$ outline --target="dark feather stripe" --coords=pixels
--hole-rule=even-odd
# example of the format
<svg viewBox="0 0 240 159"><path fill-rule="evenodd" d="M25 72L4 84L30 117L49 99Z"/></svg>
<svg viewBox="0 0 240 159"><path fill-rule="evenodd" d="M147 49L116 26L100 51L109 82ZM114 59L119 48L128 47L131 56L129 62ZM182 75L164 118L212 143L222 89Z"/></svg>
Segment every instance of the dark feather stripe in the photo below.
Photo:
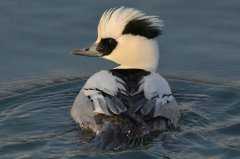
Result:
<svg viewBox="0 0 240 159"><path fill-rule="evenodd" d="M138 89L139 87L139 83L145 75L146 76L150 74L150 72L145 70L139 69L113 69L109 71L111 72L113 76L116 76L121 79L125 82L125 86L127 90L127 93L130 95L134 94Z"/></svg>
<svg viewBox="0 0 240 159"><path fill-rule="evenodd" d="M151 21L150 20L146 18L147 19L136 19L132 20L126 25L124 30L123 30L122 34L130 34L143 36L149 39L152 39L160 35L161 35L162 32L159 27L155 26L153 26Z"/></svg>

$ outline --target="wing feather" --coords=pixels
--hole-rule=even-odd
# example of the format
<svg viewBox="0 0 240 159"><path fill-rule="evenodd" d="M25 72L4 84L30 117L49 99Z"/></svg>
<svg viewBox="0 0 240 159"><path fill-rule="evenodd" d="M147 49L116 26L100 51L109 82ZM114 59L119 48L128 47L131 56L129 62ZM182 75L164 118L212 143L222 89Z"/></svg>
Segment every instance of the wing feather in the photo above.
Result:
<svg viewBox="0 0 240 159"><path fill-rule="evenodd" d="M144 96L147 98L148 102L142 107L141 112L142 114L147 115L151 113L153 118L158 117L163 117L171 121L171 122L175 127L180 117L180 111L177 103L172 93L168 83L165 79L158 74L156 73L152 73L149 75L144 77L141 81L141 86L140 86L138 91L142 91L144 92Z"/></svg>
<svg viewBox="0 0 240 159"><path fill-rule="evenodd" d="M102 114L107 115L109 116L114 114L117 115L126 111L127 111L127 108L118 96L119 93L124 95L126 92L124 85L124 81L117 77L112 75L109 71L100 71L92 76L86 83L84 87L84 93L93 103L93 111L98 114Z"/></svg>
<svg viewBox="0 0 240 159"><path fill-rule="evenodd" d="M137 114L143 117L147 116L151 118L163 117L167 119L175 126L180 118L180 113L178 105L172 93L167 81L157 73L151 73L148 75L143 77L139 84L139 89L134 93L128 94L125 88L125 82L119 78L106 71L101 71L89 79L84 87L84 94L92 101L93 105L93 112L97 114L102 114L110 116L113 115L118 115L126 112L131 115ZM100 78L102 82L98 82Z"/></svg>

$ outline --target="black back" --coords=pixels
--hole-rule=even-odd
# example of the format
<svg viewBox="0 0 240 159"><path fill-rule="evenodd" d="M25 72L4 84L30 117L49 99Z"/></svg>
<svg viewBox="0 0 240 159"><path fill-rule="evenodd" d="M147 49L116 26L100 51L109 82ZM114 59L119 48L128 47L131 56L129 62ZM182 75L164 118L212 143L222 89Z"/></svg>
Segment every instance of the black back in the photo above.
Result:
<svg viewBox="0 0 240 159"><path fill-rule="evenodd" d="M131 94L137 91L139 86L139 82L141 81L143 77L149 75L150 73L151 72L141 69L113 69L109 71L113 74L113 75L118 77L123 80L126 84L125 87L127 90L129 94Z"/></svg>

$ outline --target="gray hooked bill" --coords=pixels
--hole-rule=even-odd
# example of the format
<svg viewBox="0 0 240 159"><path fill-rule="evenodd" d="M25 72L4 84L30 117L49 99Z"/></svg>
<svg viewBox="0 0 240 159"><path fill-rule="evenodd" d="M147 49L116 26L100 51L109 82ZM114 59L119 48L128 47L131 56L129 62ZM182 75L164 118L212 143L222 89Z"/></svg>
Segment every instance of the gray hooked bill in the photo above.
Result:
<svg viewBox="0 0 240 159"><path fill-rule="evenodd" d="M75 55L89 56L92 57L98 57L102 56L102 52L101 54L98 50L97 52L97 46L95 43L88 48L78 49L80 48L74 49L72 50L72 54Z"/></svg>

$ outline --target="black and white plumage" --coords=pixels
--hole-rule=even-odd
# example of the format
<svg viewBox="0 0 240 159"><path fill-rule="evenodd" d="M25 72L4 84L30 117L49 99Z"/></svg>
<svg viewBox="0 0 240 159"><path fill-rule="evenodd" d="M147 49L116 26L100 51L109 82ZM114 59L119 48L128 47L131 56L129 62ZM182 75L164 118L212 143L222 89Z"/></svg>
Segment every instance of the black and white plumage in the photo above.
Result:
<svg viewBox="0 0 240 159"><path fill-rule="evenodd" d="M144 119L150 119L159 117L163 117L167 119L174 126L176 126L178 121L179 115L177 104L173 96L167 81L158 74L153 72L149 72L144 70L138 69L114 69L109 71L101 71L95 74L89 78L85 85L80 92L74 104L72 115L83 127L89 127L89 125L84 126L84 119L81 119L81 117L86 115L81 115L81 113L85 112L85 107L89 111L91 115L104 114L102 115L111 116L124 114L128 114L130 115L135 114L140 116ZM82 101L88 101L88 104Z"/></svg>
<svg viewBox="0 0 240 159"><path fill-rule="evenodd" d="M120 138L118 142L130 134L133 136L143 136L155 131L163 131L172 128L176 128L180 115L177 103L172 93L168 83L162 76L155 72L158 65L158 59L159 53L157 43L155 39L162 31L162 22L155 16L147 16L139 10L121 7L116 9L110 9L105 12L101 18L98 27L98 37L96 41L90 48L82 50L80 49L75 49L73 54L91 56L98 56L118 63L119 67L110 70L106 70L98 72L93 75L88 79L75 100L71 110L71 114L74 120L83 128L88 128L95 132L98 137L105 136L112 138Z"/></svg>

